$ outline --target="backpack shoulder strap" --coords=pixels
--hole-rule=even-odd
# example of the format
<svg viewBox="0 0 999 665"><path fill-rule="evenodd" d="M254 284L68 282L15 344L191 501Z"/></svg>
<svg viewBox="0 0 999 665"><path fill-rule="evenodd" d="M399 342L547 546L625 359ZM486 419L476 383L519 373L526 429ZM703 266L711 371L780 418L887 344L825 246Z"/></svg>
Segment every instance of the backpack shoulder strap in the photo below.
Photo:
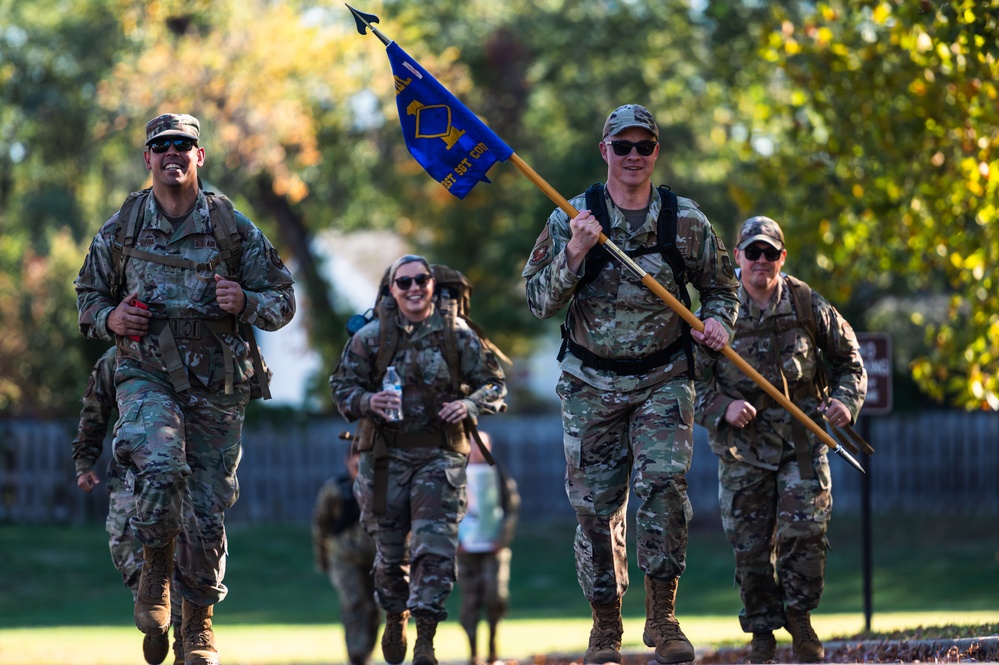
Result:
<svg viewBox="0 0 999 665"><path fill-rule="evenodd" d="M219 252L219 259L225 263L229 278L236 279L240 273L242 254L242 239L239 234L235 219L235 210L230 200L226 196L204 191L209 209L209 219ZM254 370L260 395L265 400L271 399L268 379L252 325L245 323L239 323L243 338L247 343L249 353Z"/></svg>
<svg viewBox="0 0 999 665"><path fill-rule="evenodd" d="M241 265L242 249L242 240L235 222L235 213L233 205L227 197L209 192L205 192L209 207L209 212L213 233L219 248L220 257L233 277L237 275Z"/></svg>
<svg viewBox="0 0 999 665"><path fill-rule="evenodd" d="M125 265L128 259L128 253L123 249L134 247L138 233L140 229L147 197L152 188L130 193L123 203L118 214L114 240L111 247L112 253L113 277L112 289L116 297L122 297L125 286Z"/></svg>
<svg viewBox="0 0 999 665"><path fill-rule="evenodd" d="M379 321L379 350L375 361L376 375L380 378L384 374L395 353L399 338L398 329L393 319L392 312L383 298L375 308L376 316Z"/></svg>
<svg viewBox="0 0 999 665"><path fill-rule="evenodd" d="M673 273L675 282L679 288L679 296L686 306L690 306L691 302L685 284L685 259L676 246L676 240L678 225L678 202L677 197L667 185L658 187L661 199L661 207L657 223L657 245L664 259L669 265Z"/></svg>
<svg viewBox="0 0 999 665"><path fill-rule="evenodd" d="M817 343L818 333L812 306L811 288L807 283L791 275L787 275L786 280L790 287L793 303L798 320L808 335L813 345Z"/></svg>
<svg viewBox="0 0 999 665"><path fill-rule="evenodd" d="M605 200L603 183L598 182L591 185L585 192L585 204L587 208L596 219L600 222L602 229L606 235L609 231L610 219Z"/></svg>
<svg viewBox="0 0 999 665"><path fill-rule="evenodd" d="M452 389L456 395L461 395L460 362L457 346L457 315L458 303L449 297L442 297L440 301L441 310L444 320L444 353L450 376Z"/></svg>
<svg viewBox="0 0 999 665"><path fill-rule="evenodd" d="M786 275L786 281L790 288L797 321L805 331L816 351L818 362L818 370L815 375L813 384L821 399L826 394L829 384L829 376L824 354L818 344L818 330L812 306L812 289L806 282L790 275Z"/></svg>
<svg viewBox="0 0 999 665"><path fill-rule="evenodd" d="M603 183L598 182L591 185L585 192L585 206L600 223L603 233L609 236L610 226L610 217L605 200ZM602 244L597 244L589 250L585 261L584 272L580 279L579 284L587 284L595 280L597 276L611 257Z"/></svg>
<svg viewBox="0 0 999 665"><path fill-rule="evenodd" d="M678 199L669 186L662 185L657 188L661 199L661 207L657 222L657 246L664 260L670 266L677 288L677 296L688 309L692 306L685 279L685 259L677 247L676 242L678 227ZM690 325L681 319L680 339L688 362L688 378L695 379L696 369L694 359L693 342Z"/></svg>

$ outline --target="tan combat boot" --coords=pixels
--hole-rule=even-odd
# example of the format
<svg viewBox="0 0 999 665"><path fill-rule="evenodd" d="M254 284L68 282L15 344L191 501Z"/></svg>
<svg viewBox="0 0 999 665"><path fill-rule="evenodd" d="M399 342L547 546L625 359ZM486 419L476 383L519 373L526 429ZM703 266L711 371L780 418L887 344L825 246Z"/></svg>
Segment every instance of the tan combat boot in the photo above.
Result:
<svg viewBox="0 0 999 665"><path fill-rule="evenodd" d="M149 635L165 636L170 626L171 618L169 587L173 571L174 557L174 540L163 547L157 549L144 544L143 549L144 562L141 571L139 585L134 608L134 621L140 631Z"/></svg>
<svg viewBox="0 0 999 665"><path fill-rule="evenodd" d="M417 634L417 639L414 645L413 660L413 665L438 665L433 644L438 622L435 620L420 616L416 616Z"/></svg>
<svg viewBox="0 0 999 665"><path fill-rule="evenodd" d="M824 655L824 649L811 624L809 612L797 610L788 607L786 611L786 622L785 627L791 635L794 655L797 662L804 663L822 662Z"/></svg>
<svg viewBox="0 0 999 665"><path fill-rule="evenodd" d="M772 663L776 662L776 640L772 631L761 631L759 632L754 632L751 644L751 648L748 662L761 664L764 663Z"/></svg>
<svg viewBox="0 0 999 665"><path fill-rule="evenodd" d="M588 648L583 658L584 664L588 665L592 664L597 665L612 663L621 663L621 647L623 631L623 624L621 614L621 599L605 604L591 603L593 622L589 639Z"/></svg>
<svg viewBox="0 0 999 665"><path fill-rule="evenodd" d="M405 660L407 648L406 626L410 615L410 611L406 610L400 613L386 612L385 625L381 641L383 657L389 665L399 665Z"/></svg>
<svg viewBox="0 0 999 665"><path fill-rule="evenodd" d="M646 598L646 621L643 639L646 646L655 647L656 662L664 664L669 664L693 661L695 657L694 649L681 630L675 615L675 599L678 582L678 577L667 580L658 580L645 576Z"/></svg>
<svg viewBox="0 0 999 665"><path fill-rule="evenodd" d="M166 634L162 635L146 634L145 633L142 646L144 659L151 665L158 665L164 661L169 650L169 640Z"/></svg>
<svg viewBox="0 0 999 665"><path fill-rule="evenodd" d="M211 605L205 607L194 605L185 599L183 603L183 624L182 628L185 657L185 665L220 665L220 659L215 646L214 635L212 628L213 606Z"/></svg>

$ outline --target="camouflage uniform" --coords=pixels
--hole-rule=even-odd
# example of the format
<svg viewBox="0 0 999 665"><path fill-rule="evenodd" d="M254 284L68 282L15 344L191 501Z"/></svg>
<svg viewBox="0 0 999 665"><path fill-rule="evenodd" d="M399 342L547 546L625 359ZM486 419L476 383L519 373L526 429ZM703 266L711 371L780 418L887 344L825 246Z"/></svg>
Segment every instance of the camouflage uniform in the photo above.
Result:
<svg viewBox="0 0 999 665"><path fill-rule="evenodd" d="M470 498L478 495L472 479L479 478L483 481L496 483L497 505L477 507L478 512L488 508L495 508L501 513L495 538L488 543L471 542L466 527L472 514L471 510L459 526L458 583L461 595L460 622L468 635L473 649L472 658L476 657L475 640L480 614L483 610L490 629L490 646L489 661L495 660L495 633L498 622L507 613L509 605L510 549L519 516L520 498L516 482L498 463L491 467L486 464L470 465L482 468L486 471L482 476L470 475L468 489ZM470 505L474 504L474 497L470 499Z"/></svg>
<svg viewBox="0 0 999 665"><path fill-rule="evenodd" d="M115 409L114 368L116 349L112 346L95 363L83 397L83 408L80 412L80 421L73 444L73 459L76 465L76 475L80 476L94 470L94 464L104 451L104 438L107 434L111 413ZM112 560L126 586L135 594L139 579L139 572L142 567L142 544L127 530L129 517L135 515L135 498L132 494L133 479L127 468L118 463L113 454L109 460L105 481L108 493L108 515L106 524Z"/></svg>
<svg viewBox="0 0 999 665"><path fill-rule="evenodd" d="M136 341L110 333L106 319L120 301L112 250L118 222L117 213L96 235L76 282L81 333L90 338L117 339L118 359L115 381L120 416L114 432L114 460L133 469L135 481L136 517L131 520L133 532L143 544L160 549L176 539L176 577L183 597L198 606L211 606L227 594L223 581L226 545L222 513L238 499L236 469L241 454L240 435L253 372L246 342L235 333L235 319L220 308L215 296L214 280L189 268L176 267L134 257L124 264L122 295L136 292L153 314L150 332ZM236 226L243 243L239 272L232 278L243 287L247 304L238 320L265 330L277 330L292 318L295 308L292 277L267 239L244 215L235 213ZM206 263L219 254L204 192L199 190L194 211L176 229L160 211L153 195L145 196L136 247L148 253ZM166 370L164 336L152 324L159 324L164 332L176 327L175 346L183 365L181 373L191 384L187 390L177 390ZM217 341L207 325L214 323L231 324L230 332L219 332ZM231 367L234 389L226 395L226 372ZM192 331L200 327L202 334L197 338Z"/></svg>
<svg viewBox="0 0 999 665"><path fill-rule="evenodd" d="M91 372L86 390L83 396L77 435L72 444L77 477L92 471L94 464L101 455L112 411L116 408L114 378L116 347L111 347L98 359ZM143 559L141 543L133 536L128 528L129 518L135 514L135 500L132 492L134 479L127 469L110 456L105 480L109 498L109 511L106 523L106 529L109 535L109 547L115 568L121 573L124 584L135 594Z"/></svg>
<svg viewBox="0 0 999 665"><path fill-rule="evenodd" d="M341 619L350 663L356 665L369 662L376 642L380 621L372 574L375 557L375 543L359 524L359 505L353 494L353 480L347 475L327 480L318 494L313 515L312 530L316 566L327 574L339 597Z"/></svg>
<svg viewBox="0 0 999 665"><path fill-rule="evenodd" d="M376 453L359 441L361 456L355 491L361 507L361 524L376 541L375 582L379 605L389 613L410 612L436 622L448 617L444 604L454 585L458 525L466 510L466 464L468 445L462 434L461 443L448 449L441 447L400 447L392 442L403 438L440 433L444 424L437 415L441 402L454 400L444 349L431 339L444 334L445 318L436 310L420 324L413 324L397 313L384 324L399 326L400 342L389 364L395 366L403 382L403 421L389 424L370 411L369 397L380 390L382 376L377 375L376 360L379 351L381 322L376 318L355 334L345 348L338 365L330 379L331 392L341 414L350 421L373 417L377 440L387 443L388 482L385 513L376 513L375 480ZM455 321L460 380L472 390L464 399L471 419L501 411L506 392L504 375L495 357L463 321Z"/></svg>
<svg viewBox="0 0 999 665"><path fill-rule="evenodd" d="M579 519L575 542L577 578L590 604L606 604L621 598L629 587L625 529L629 483L634 471L634 490L640 502L636 521L638 565L652 579L676 578L684 571L688 526L692 513L686 490L686 473L691 462L694 394L685 353L681 350L666 364L638 374L619 374L586 366L569 352L563 357L557 391L561 399L566 462L566 491ZM595 280L576 289L581 277L568 269L564 248L572 236L568 216L558 208L552 213L524 270L529 307L538 318L549 318L568 304L566 325L576 343L607 359L636 359L664 350L679 337L681 321L678 315L613 259ZM730 330L736 315L736 283L728 252L695 202L678 196L677 247L686 261L685 280L700 292L705 317L714 317ZM654 188L645 222L632 232L624 214L605 193L605 202L610 214L610 239L623 251L655 245L661 196ZM671 269L658 251L639 256L635 261L668 291L678 293ZM577 209L585 208L585 196L579 195L570 202Z"/></svg>
<svg viewBox="0 0 999 665"><path fill-rule="evenodd" d="M785 626L785 607L805 613L817 608L823 588L827 528L832 508L831 481L826 448L811 431L796 425L797 420L736 366L707 356L698 349L697 356L702 378L697 381L697 422L708 428L711 448L719 458L719 496L723 527L735 552L736 578L744 605L739 618L744 632L768 632ZM741 307L732 348L778 389L787 381L787 393L800 410L822 425L814 382L820 366L819 350L824 354L829 372L829 395L843 403L855 419L866 393L866 378L856 337L849 323L820 295L811 291L812 309L817 330L817 343L813 343L794 307L789 277L781 275L771 305L763 312L741 285L739 291ZM754 405L758 413L746 428L734 428L723 418L727 407L734 399L743 399ZM802 472L795 449L797 443L810 468Z"/></svg>
<svg viewBox="0 0 999 665"><path fill-rule="evenodd" d="M106 521L106 530L109 536L109 548L113 564L135 600L143 561L142 543L131 532L130 521L136 514L133 474L112 455L109 459L105 478L106 488L109 495L109 509ZM77 435L72 444L77 476L93 471L94 464L101 455L112 411L116 408L116 392L114 382L116 347L111 347L98 359L93 368L83 397ZM175 583L170 585L172 622L176 633L181 621L181 606Z"/></svg>

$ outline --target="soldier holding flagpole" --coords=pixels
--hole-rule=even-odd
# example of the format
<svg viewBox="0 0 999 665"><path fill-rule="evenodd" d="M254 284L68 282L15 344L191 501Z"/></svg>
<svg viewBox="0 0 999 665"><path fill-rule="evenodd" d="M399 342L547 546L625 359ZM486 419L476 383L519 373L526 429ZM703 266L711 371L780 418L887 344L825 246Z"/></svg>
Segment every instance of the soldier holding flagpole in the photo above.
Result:
<svg viewBox="0 0 999 665"><path fill-rule="evenodd" d="M560 208L552 212L523 272L531 312L545 319L568 307L559 361L562 373L556 390L562 401L567 494L578 516L575 544L577 576L594 616L585 663L621 663L622 633L621 600L629 586L625 528L630 480L639 503L637 527L638 564L645 574L646 620L643 638L661 664L693 661L694 651L674 616L677 585L686 563L687 529L692 515L685 484L693 450L693 340L715 354L727 344L738 310L737 283L727 250L695 202L650 184L661 146L657 122L645 107L629 103L609 113L597 147L608 168L607 183L569 202L581 211L572 218ZM697 288L702 302L703 331L693 330L674 312L644 288L597 244L602 232L677 297L686 297L686 282Z"/></svg>

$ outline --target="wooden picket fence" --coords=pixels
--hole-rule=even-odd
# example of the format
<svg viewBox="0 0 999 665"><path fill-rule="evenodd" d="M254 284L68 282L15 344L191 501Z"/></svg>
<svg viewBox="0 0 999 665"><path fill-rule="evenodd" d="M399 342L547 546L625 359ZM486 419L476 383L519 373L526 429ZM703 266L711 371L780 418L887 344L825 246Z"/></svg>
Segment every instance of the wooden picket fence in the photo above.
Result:
<svg viewBox="0 0 999 665"><path fill-rule="evenodd" d="M861 426L877 451L866 463L867 479L839 458L832 456L835 514L859 514L866 491L873 513L999 515L999 414L938 411L868 418ZM243 434L243 455L238 472L240 499L227 514L227 523L309 522L317 490L328 477L342 472L346 445L337 435L354 428L338 418L313 418L300 423L247 427ZM70 452L76 422L62 421L0 420L0 522L33 523L103 521L108 506L103 484L88 496L77 488ZM564 462L561 425L558 415L515 417L503 415L484 420L483 425L493 436L495 456L518 482L523 501L522 520L573 516L564 492ZM697 516L717 515L717 465L702 428L695 428L695 456L688 478L690 501ZM96 469L103 478L110 441Z"/></svg>

